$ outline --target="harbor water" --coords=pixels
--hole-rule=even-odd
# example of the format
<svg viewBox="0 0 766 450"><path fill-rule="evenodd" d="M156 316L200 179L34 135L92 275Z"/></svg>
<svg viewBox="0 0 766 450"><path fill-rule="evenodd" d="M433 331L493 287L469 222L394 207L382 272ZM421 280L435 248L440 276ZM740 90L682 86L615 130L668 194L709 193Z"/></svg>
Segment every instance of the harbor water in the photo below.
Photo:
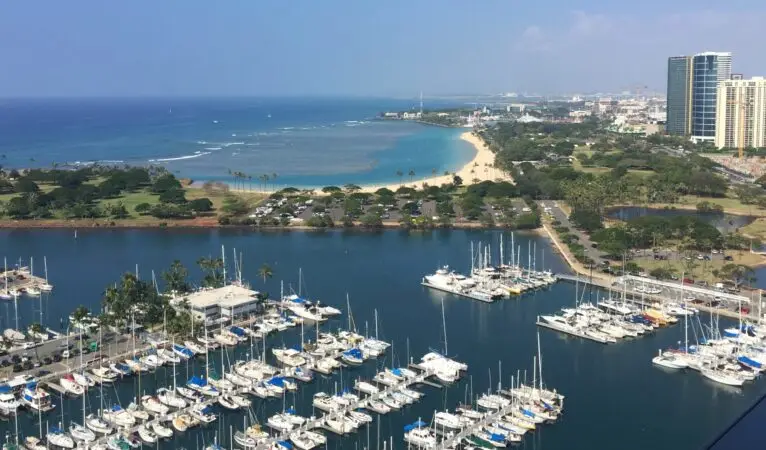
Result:
<svg viewBox="0 0 766 450"><path fill-rule="evenodd" d="M0 247L9 260L35 258L35 273L42 270L41 260L46 255L53 292L40 299L19 299L20 323L38 322L42 305L43 323L58 330L61 318L81 304L97 310L103 290L124 272L138 270L143 279L158 274L178 258L189 268L191 280L200 278L194 262L201 256L218 256L222 244L243 253L243 276L256 288L278 296L280 279L297 290L298 270L302 268L304 283L302 294L345 310L348 293L355 323L360 332L374 334L374 313L377 309L379 337L394 343L385 356L326 378L320 377L285 397L284 405L307 417L313 414L310 401L314 392L350 388L357 377L370 378L378 368L406 365L408 356L416 360L429 349L445 349L441 304L445 308L448 354L469 366L467 377L449 388L417 387L427 395L418 403L381 417L369 427L344 437L330 437L327 448L342 449L382 448L381 442L393 437L394 448L403 448L403 426L420 418L428 422L435 411L451 407L498 384L506 386L519 374L530 382L539 330L544 383L565 395L565 412L559 421L525 436L523 448L541 449L598 448L640 449L651 448L698 449L713 438L766 391L763 379L736 390L709 382L696 373L668 373L650 364L658 349L677 345L683 338L683 325L662 329L649 336L607 345L567 337L535 326L536 315L549 314L574 303L576 286L562 281L545 290L489 304L450 296L420 286L420 278L447 263L462 272L470 267L470 242L499 243L499 232L463 230L425 232L287 232L259 233L237 230L80 230L76 240L71 230L0 230ZM158 445L162 448L202 448L216 437L228 447L230 428L241 429L245 412L224 412L218 422L207 427L190 430ZM156 386L172 384L169 367L150 375L132 378L103 389L103 400L107 406L118 401L125 407L139 392L152 392ZM551 251L547 240L535 234L515 235L523 263L527 262L527 248L536 248L535 265L558 272L567 270L562 260ZM254 399L253 410L262 424L270 414L283 409L283 401ZM269 336L267 347L300 343L299 328ZM64 422L81 421L82 399L64 399ZM18 417L21 436L38 434L37 416L26 411ZM193 373L204 374L204 362L177 365L179 383L185 382ZM241 347L223 356L226 363L263 348ZM0 310L4 327L15 321L13 303L5 303ZM42 417L42 429L61 421L61 407ZM264 283L256 274L263 262L272 266L275 276ZM99 389L92 389L86 401L88 412L100 407ZM348 319L344 316L322 325L325 331L346 327ZM13 432L14 422L0 423L0 433ZM221 353L210 354L209 363L220 368ZM584 299L596 300L597 292L579 290ZM304 330L307 339L315 332L312 328Z"/></svg>

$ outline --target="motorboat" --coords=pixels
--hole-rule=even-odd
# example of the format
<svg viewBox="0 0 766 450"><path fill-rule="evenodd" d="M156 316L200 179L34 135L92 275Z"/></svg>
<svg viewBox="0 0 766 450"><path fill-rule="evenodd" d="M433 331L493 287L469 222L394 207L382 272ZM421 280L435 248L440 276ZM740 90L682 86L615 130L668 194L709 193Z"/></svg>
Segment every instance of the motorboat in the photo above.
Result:
<svg viewBox="0 0 766 450"><path fill-rule="evenodd" d="M425 426L425 424L421 421L415 422L420 426L409 425L405 427L404 441L413 446L420 448L425 448L427 449L436 448L437 444L437 439L435 433Z"/></svg>
<svg viewBox="0 0 766 450"><path fill-rule="evenodd" d="M403 404L391 396L387 395L380 398L380 401L392 410L398 410L402 408Z"/></svg>
<svg viewBox="0 0 766 450"><path fill-rule="evenodd" d="M354 384L354 388L359 391L366 394L373 395L379 393L379 388L371 383L364 381L356 380Z"/></svg>
<svg viewBox="0 0 766 450"><path fill-rule="evenodd" d="M72 437L70 436L61 429L57 427L50 427L46 436L46 440L50 445L61 448L68 449L72 449L75 447L75 443Z"/></svg>
<svg viewBox="0 0 766 450"><path fill-rule="evenodd" d="M109 384L113 383L117 379L118 375L110 370L109 368L102 367L98 367L91 370L92 378L98 383L105 384Z"/></svg>
<svg viewBox="0 0 766 450"><path fill-rule="evenodd" d="M434 417L434 421L435 425L446 428L455 429L461 429L464 425L459 416L448 412L441 411L436 413Z"/></svg>
<svg viewBox="0 0 766 450"><path fill-rule="evenodd" d="M185 408L187 404L186 400L180 396L174 391L166 388L159 388L157 391L157 399L163 404L169 407L178 409Z"/></svg>
<svg viewBox="0 0 766 450"><path fill-rule="evenodd" d="M201 421L202 423L207 424L214 422L217 418L212 409L202 404L199 405L195 405L191 408L190 413L191 416Z"/></svg>
<svg viewBox="0 0 766 450"><path fill-rule="evenodd" d="M283 414L275 414L267 419L267 425L272 428L281 432L285 432L290 431L298 425L296 424Z"/></svg>
<svg viewBox="0 0 766 450"><path fill-rule="evenodd" d="M341 355L341 360L345 363L354 366L361 365L364 361L364 356L362 352L359 348L352 348L343 352Z"/></svg>
<svg viewBox="0 0 766 450"><path fill-rule="evenodd" d="M31 286L26 288L24 292L27 296L34 297L38 297L40 296L42 291L36 286Z"/></svg>
<svg viewBox="0 0 766 450"><path fill-rule="evenodd" d="M239 409L239 406L229 397L230 396L225 394L220 396L217 400L219 404L220 405L224 408L230 410L235 410Z"/></svg>
<svg viewBox="0 0 766 450"><path fill-rule="evenodd" d="M85 426L77 423L72 422L69 428L69 432L73 439L80 442L89 443L95 441L97 437L95 433L91 430Z"/></svg>
<svg viewBox="0 0 766 450"><path fill-rule="evenodd" d="M389 394L393 399L402 404L410 404L414 402L414 399L396 391L394 391Z"/></svg>
<svg viewBox="0 0 766 450"><path fill-rule="evenodd" d="M373 419L372 416L361 411L352 411L347 412L347 418L360 424L364 424L371 423Z"/></svg>
<svg viewBox="0 0 766 450"><path fill-rule="evenodd" d="M183 432L187 430L189 426L191 418L187 416L189 415L183 414L172 419L171 423L174 429L179 432Z"/></svg>
<svg viewBox="0 0 766 450"><path fill-rule="evenodd" d="M234 435L234 442L248 450L254 449L259 443L263 442L269 438L269 434L261 428L259 424L254 424L246 429L244 432L238 430Z"/></svg>
<svg viewBox="0 0 766 450"><path fill-rule="evenodd" d="M29 436L24 439L24 447L28 450L47 450L47 446L37 437L33 436Z"/></svg>
<svg viewBox="0 0 766 450"><path fill-rule="evenodd" d="M684 359L670 352L664 354L660 349L658 356L656 356L652 359L652 363L658 366L670 369L684 369L688 367L688 362Z"/></svg>
<svg viewBox="0 0 766 450"><path fill-rule="evenodd" d="M64 390L68 393L77 396L83 395L85 391L85 388L76 382L72 374L68 374L59 379L59 383Z"/></svg>
<svg viewBox="0 0 766 450"><path fill-rule="evenodd" d="M209 384L203 377L193 376L187 383L187 387L202 394L202 395L210 397L215 397L220 395L220 391L213 386Z"/></svg>
<svg viewBox="0 0 766 450"><path fill-rule="evenodd" d="M149 420L149 413L144 409L140 406L134 403L130 403L126 409L136 420L145 421Z"/></svg>
<svg viewBox="0 0 766 450"><path fill-rule="evenodd" d="M7 385L0 385L0 412L8 416L15 415L18 409L21 404L14 394L11 388Z"/></svg>
<svg viewBox="0 0 766 450"><path fill-rule="evenodd" d="M96 433L104 435L111 434L113 430L112 426L105 420L101 417L95 414L91 414L86 417L85 426Z"/></svg>
<svg viewBox="0 0 766 450"><path fill-rule="evenodd" d="M132 447L123 436L116 435L118 436L113 436L107 439L107 446L109 450L128 450Z"/></svg>
<svg viewBox="0 0 766 450"><path fill-rule="evenodd" d="M118 376L127 376L132 374L132 371L128 365L121 363L118 362L109 364L109 369Z"/></svg>
<svg viewBox="0 0 766 450"><path fill-rule="evenodd" d="M355 430L355 428L349 420L342 416L335 416L331 415L326 417L324 421L327 429L337 434L341 435L349 433Z"/></svg>
<svg viewBox="0 0 766 450"><path fill-rule="evenodd" d="M290 433L290 439L295 445L295 446L301 450L310 450L318 446L326 444L327 440L325 436L316 432L310 431L302 431L298 432Z"/></svg>
<svg viewBox="0 0 766 450"><path fill-rule="evenodd" d="M401 388L396 391L410 398L415 401L420 400L418 399L422 398L423 394L417 391L407 388Z"/></svg>
<svg viewBox="0 0 766 450"><path fill-rule="evenodd" d="M162 360L168 363L174 364L178 364L181 362L181 358L172 350L162 348L157 349L157 356Z"/></svg>
<svg viewBox="0 0 766 450"><path fill-rule="evenodd" d="M232 402L240 408L247 408L251 406L251 402L250 399L242 395L236 394L229 394L227 395L231 402Z"/></svg>
<svg viewBox="0 0 766 450"><path fill-rule="evenodd" d="M134 373L144 372L148 372L150 368L146 365L141 362L139 358L135 357L136 358L129 358L124 360L125 365Z"/></svg>
<svg viewBox="0 0 766 450"><path fill-rule="evenodd" d="M173 433L172 429L164 425L159 421L151 422L150 426L152 430L159 438L166 439L172 437Z"/></svg>
<svg viewBox="0 0 766 450"><path fill-rule="evenodd" d="M22 392L20 400L23 405L25 405L31 409L37 411L46 412L52 410L55 406L51 401L50 395L47 391L40 387L38 385L36 381L32 381L26 385Z"/></svg>
<svg viewBox="0 0 766 450"><path fill-rule="evenodd" d="M252 380L239 374L235 372L228 372L224 374L224 378L228 380L236 386L243 387L252 387Z"/></svg>
<svg viewBox="0 0 766 450"><path fill-rule="evenodd" d="M295 367L289 372L289 376L303 382L311 382L314 376L311 370L307 368L301 367Z"/></svg>
<svg viewBox="0 0 766 450"><path fill-rule="evenodd" d="M169 406L160 401L156 396L146 395L141 398L141 402L144 408L148 412L160 417L167 415L169 411Z"/></svg>
<svg viewBox="0 0 766 450"><path fill-rule="evenodd" d="M294 367L302 366L306 364L307 360L301 355L299 350L294 349L290 348L281 348L283 349L273 348L272 352L278 361L283 364L287 366Z"/></svg>
<svg viewBox="0 0 766 450"><path fill-rule="evenodd" d="M224 377L224 378L219 377L216 375L211 374L207 380L209 384L217 389L221 392L226 392L233 391L236 387L234 383Z"/></svg>
<svg viewBox="0 0 766 450"><path fill-rule="evenodd" d="M124 409L119 405L114 405L111 409L102 411L102 413L104 420L118 427L132 427L136 422L136 418L129 412Z"/></svg>
<svg viewBox="0 0 766 450"><path fill-rule="evenodd" d="M92 387L96 384L95 380L86 374L82 373L75 372L71 374L73 378L76 383L85 388Z"/></svg>
<svg viewBox="0 0 766 450"><path fill-rule="evenodd" d="M151 353L140 358L140 362L144 364L153 369L164 365L165 361L155 354Z"/></svg>
<svg viewBox="0 0 766 450"><path fill-rule="evenodd" d="M227 330L224 330L218 333L213 336L214 340L224 346L236 346L239 342L237 338Z"/></svg>
<svg viewBox="0 0 766 450"><path fill-rule="evenodd" d="M187 399L193 402L201 401L204 397L200 392L191 389L187 387L180 387L180 386L175 389L178 394Z"/></svg>
<svg viewBox="0 0 766 450"><path fill-rule="evenodd" d="M187 341L184 341L184 346L195 354L200 354L205 353L205 347L194 341L189 340L185 340Z"/></svg>
<svg viewBox="0 0 766 450"><path fill-rule="evenodd" d="M192 358L195 354L192 350L182 345L178 344L173 344L172 349L173 353L178 357L183 360L188 360Z"/></svg>
<svg viewBox="0 0 766 450"><path fill-rule="evenodd" d="M731 386L739 387L743 386L745 379L737 374L733 372L726 371L717 369L703 368L701 371L702 375L707 378L718 383Z"/></svg>
<svg viewBox="0 0 766 450"><path fill-rule="evenodd" d="M331 396L323 392L319 392L313 396L312 405L316 408L323 411L328 412L332 412L336 411L340 409L340 405L333 401Z"/></svg>
<svg viewBox="0 0 766 450"><path fill-rule="evenodd" d="M381 401L376 399L371 398L368 402L366 409L374 412L380 414L386 414L391 411L391 408Z"/></svg>
<svg viewBox="0 0 766 450"><path fill-rule="evenodd" d="M148 427L145 424L138 427L137 433L140 438L144 443L151 444L156 443L158 439L158 435L155 433Z"/></svg>

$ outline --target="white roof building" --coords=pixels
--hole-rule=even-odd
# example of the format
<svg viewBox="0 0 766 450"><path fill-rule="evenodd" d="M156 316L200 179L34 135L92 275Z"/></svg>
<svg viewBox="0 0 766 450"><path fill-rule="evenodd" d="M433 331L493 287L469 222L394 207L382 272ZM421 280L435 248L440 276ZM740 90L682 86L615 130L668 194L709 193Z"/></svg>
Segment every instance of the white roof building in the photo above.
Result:
<svg viewBox="0 0 766 450"><path fill-rule="evenodd" d="M258 292L236 284L230 284L220 288L213 288L205 289L186 295L184 298L188 300L192 312L196 318L203 320L207 320L219 317L231 318L246 315L255 312L259 303Z"/></svg>

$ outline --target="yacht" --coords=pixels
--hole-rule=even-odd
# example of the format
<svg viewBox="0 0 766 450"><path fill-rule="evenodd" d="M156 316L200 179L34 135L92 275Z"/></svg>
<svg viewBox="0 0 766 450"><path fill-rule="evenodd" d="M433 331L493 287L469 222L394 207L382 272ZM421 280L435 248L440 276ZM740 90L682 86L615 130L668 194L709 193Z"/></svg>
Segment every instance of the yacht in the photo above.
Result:
<svg viewBox="0 0 766 450"><path fill-rule="evenodd" d="M16 414L17 411L20 405L20 403L16 397L13 393L9 386L5 385L0 385L0 412L8 416Z"/></svg>
<svg viewBox="0 0 766 450"><path fill-rule="evenodd" d="M218 398L218 403L224 408L230 410L235 410L239 409L239 407L233 400L229 398L229 396L225 394L219 397Z"/></svg>
<svg viewBox="0 0 766 450"><path fill-rule="evenodd" d="M149 420L149 413L140 406L134 403L130 403L126 409L126 411L132 415L136 420L145 421Z"/></svg>
<svg viewBox="0 0 766 450"><path fill-rule="evenodd" d="M50 445L66 449L72 449L75 447L75 443L71 436L70 436L58 427L50 427L46 436L46 440Z"/></svg>
<svg viewBox="0 0 766 450"><path fill-rule="evenodd" d="M333 416L331 415L327 417L324 420L326 428L333 432L340 435L346 434L354 431L355 429L351 422L342 416Z"/></svg>
<svg viewBox="0 0 766 450"><path fill-rule="evenodd" d="M178 344L173 344L172 349L173 353L182 360L186 361L194 357L195 353L190 349L182 345Z"/></svg>
<svg viewBox="0 0 766 450"><path fill-rule="evenodd" d="M111 434L113 430L112 426L101 417L97 415L91 414L86 417L85 426L96 433L104 435Z"/></svg>
<svg viewBox="0 0 766 450"><path fill-rule="evenodd" d="M354 388L359 391L366 394L373 395L379 393L379 388L371 383L363 381L356 380L354 384Z"/></svg>
<svg viewBox="0 0 766 450"><path fill-rule="evenodd" d="M136 418L129 412L122 408L118 405L114 405L110 410L104 410L102 413L104 420L113 424L119 427L132 427L136 422Z"/></svg>
<svg viewBox="0 0 766 450"><path fill-rule="evenodd" d="M59 379L59 383L62 388L68 393L77 396L84 395L85 388L76 382L72 374L68 374Z"/></svg>
<svg viewBox="0 0 766 450"><path fill-rule="evenodd" d="M73 439L80 442L89 443L95 441L97 437L95 433L91 430L84 426L73 422L69 427L69 431Z"/></svg>
<svg viewBox="0 0 766 450"><path fill-rule="evenodd" d="M290 440L299 450L310 450L318 446L324 445L326 442L326 438L322 435L318 433L310 431L301 431L299 432L294 432L290 434Z"/></svg>
<svg viewBox="0 0 766 450"><path fill-rule="evenodd" d="M726 385L739 387L743 386L744 382L744 378L733 372L716 369L707 368L703 368L701 372L703 376L713 381Z"/></svg>
<svg viewBox="0 0 766 450"><path fill-rule="evenodd" d="M352 348L343 352L341 355L341 360L347 364L356 366L357 365L361 365L364 361L364 357L361 350L358 348Z"/></svg>
<svg viewBox="0 0 766 450"><path fill-rule="evenodd" d="M160 401L157 397L149 395L144 395L141 399L142 404L145 409L156 416L161 417L167 415L169 411L169 406Z"/></svg>
<svg viewBox="0 0 766 450"><path fill-rule="evenodd" d="M153 432L160 438L166 439L172 437L173 433L172 429L164 425L159 421L153 421L150 425Z"/></svg>
<svg viewBox="0 0 766 450"><path fill-rule="evenodd" d="M658 366L671 369L684 369L688 367L688 362L682 358L678 357L672 353L663 354L661 350L660 350L658 355L652 359L652 363Z"/></svg>
<svg viewBox="0 0 766 450"><path fill-rule="evenodd" d="M240 446L248 450L254 449L259 443L263 442L269 438L269 434L261 429L260 425L256 424L247 428L244 432L238 430L234 435L234 441Z"/></svg>
<svg viewBox="0 0 766 450"><path fill-rule="evenodd" d="M120 362L110 363L109 368L110 370L119 377L124 376L131 375L132 372L129 366Z"/></svg>
<svg viewBox="0 0 766 450"><path fill-rule="evenodd" d="M337 403L333 401L332 397L327 394L323 392L319 392L313 396L312 405L316 408L323 411L328 412L333 412L340 409L340 407Z"/></svg>
<svg viewBox="0 0 766 450"><path fill-rule="evenodd" d="M190 415L205 424L213 423L217 418L212 409L203 404L199 404L192 407L190 411Z"/></svg>
<svg viewBox="0 0 766 450"><path fill-rule="evenodd" d="M205 347L201 345L194 341L188 340L184 341L184 346L189 350L196 354L200 354L205 353Z"/></svg>
<svg viewBox="0 0 766 450"><path fill-rule="evenodd" d="M159 388L157 391L157 399L164 405L178 409L185 408L187 404L186 400L178 395L175 391L165 388Z"/></svg>
<svg viewBox="0 0 766 450"><path fill-rule="evenodd" d="M413 446L420 448L425 448L427 449L436 448L438 442L435 433L428 428L420 427L412 427L412 425L408 425L405 429L406 431L404 435L404 441Z"/></svg>
<svg viewBox="0 0 766 450"><path fill-rule="evenodd" d="M187 387L204 395L205 396L214 397L219 395L221 393L216 388L208 384L205 379L197 376L193 376L187 383Z"/></svg>
<svg viewBox="0 0 766 450"><path fill-rule="evenodd" d="M157 434L153 432L150 428L145 425L142 425L136 430L139 437L143 442L148 444L152 444L157 442L158 438Z"/></svg>
<svg viewBox="0 0 766 450"><path fill-rule="evenodd" d="M91 374L93 379L97 382L103 384L111 384L117 379L118 375L111 371L107 368L103 367L98 367L91 370Z"/></svg>
<svg viewBox="0 0 766 450"><path fill-rule="evenodd" d="M306 359L301 355L299 350L293 349L284 348L280 349L276 348L272 348L272 352L279 362L287 366L294 367L302 366L307 363Z"/></svg>
<svg viewBox="0 0 766 450"><path fill-rule="evenodd" d="M52 410L55 406L51 401L50 394L42 388L38 386L37 382L34 381L27 384L23 390L21 396L21 403L33 410L37 411L46 412Z"/></svg>
<svg viewBox="0 0 766 450"><path fill-rule="evenodd" d="M369 410L379 414L386 414L391 411L391 408L381 401L373 398L370 398L366 407Z"/></svg>

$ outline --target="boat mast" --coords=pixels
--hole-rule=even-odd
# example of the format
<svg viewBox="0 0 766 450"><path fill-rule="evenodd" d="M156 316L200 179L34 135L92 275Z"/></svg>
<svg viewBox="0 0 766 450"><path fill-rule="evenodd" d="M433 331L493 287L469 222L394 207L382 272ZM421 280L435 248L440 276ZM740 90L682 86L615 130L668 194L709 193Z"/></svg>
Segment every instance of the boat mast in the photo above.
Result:
<svg viewBox="0 0 766 450"><path fill-rule="evenodd" d="M375 327L375 339L377 340L379 339L378 334L378 318L377 309L374 309Z"/></svg>
<svg viewBox="0 0 766 450"><path fill-rule="evenodd" d="M499 254L500 256L500 266L502 267L504 263L503 256L504 258L503 251L503 234L501 231L500 236Z"/></svg>
<svg viewBox="0 0 766 450"><path fill-rule="evenodd" d="M542 366L541 346L540 345L540 334L538 329L537 336L537 345L538 355L537 359L538 363L538 369L540 381L539 386L540 386L540 390L542 393L543 387Z"/></svg>
<svg viewBox="0 0 766 450"><path fill-rule="evenodd" d="M225 252L225 248L223 244L222 243L221 249L222 247L222 273L223 277L222 284L225 285L226 283L226 271Z"/></svg>
<svg viewBox="0 0 766 450"><path fill-rule="evenodd" d="M446 323L444 305L444 300L443 296L441 300L442 314L443 327L444 337L444 352L445 350L444 356L448 356L447 336L446 327Z"/></svg>
<svg viewBox="0 0 766 450"><path fill-rule="evenodd" d="M47 256L44 256L44 264L45 282L47 286L49 284L48 280L47 261Z"/></svg>
<svg viewBox="0 0 766 450"><path fill-rule="evenodd" d="M299 268L299 281L298 292L298 296L301 297L302 287L302 268Z"/></svg>
<svg viewBox="0 0 766 450"><path fill-rule="evenodd" d="M512 231L511 236L511 266L515 265L515 249L514 238L514 234Z"/></svg>

